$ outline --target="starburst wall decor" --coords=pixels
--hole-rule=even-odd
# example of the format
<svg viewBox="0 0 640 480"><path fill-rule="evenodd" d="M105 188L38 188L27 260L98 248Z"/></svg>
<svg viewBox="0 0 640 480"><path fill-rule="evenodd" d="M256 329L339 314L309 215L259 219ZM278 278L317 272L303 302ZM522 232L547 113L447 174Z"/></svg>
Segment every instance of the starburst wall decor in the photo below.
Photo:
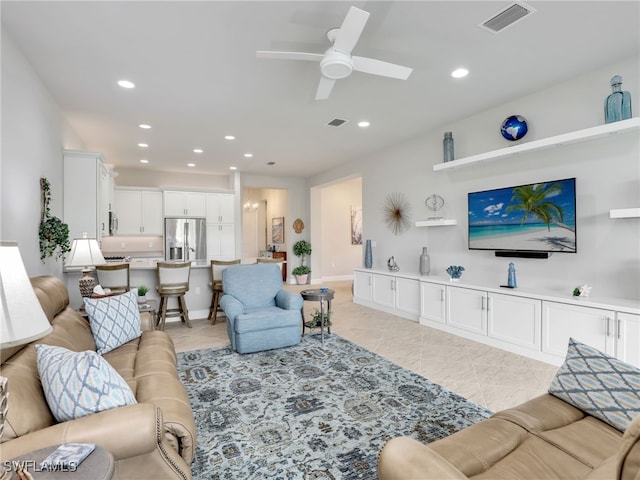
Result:
<svg viewBox="0 0 640 480"><path fill-rule="evenodd" d="M410 205L403 193L399 192L393 192L386 197L383 206L384 220L387 226L395 236L402 234L411 227L410 210Z"/></svg>

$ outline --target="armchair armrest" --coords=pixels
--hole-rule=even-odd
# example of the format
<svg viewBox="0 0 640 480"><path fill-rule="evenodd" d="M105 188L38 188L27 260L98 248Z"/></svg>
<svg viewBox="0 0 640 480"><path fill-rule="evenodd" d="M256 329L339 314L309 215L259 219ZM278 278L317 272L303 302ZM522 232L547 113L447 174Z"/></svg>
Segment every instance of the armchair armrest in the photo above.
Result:
<svg viewBox="0 0 640 480"><path fill-rule="evenodd" d="M276 306L283 309L288 310L301 310L303 305L303 299L301 295L297 293L291 291L285 290L280 290L277 294L275 300Z"/></svg>
<svg viewBox="0 0 640 480"><path fill-rule="evenodd" d="M228 321L233 321L237 315L244 313L244 307L241 302L231 295L226 294L221 297L219 304L223 311L224 311Z"/></svg>
<svg viewBox="0 0 640 480"><path fill-rule="evenodd" d="M1 444L1 454L2 460L7 460L35 450L64 443L95 443L110 451L114 455L115 461L145 454L155 449L161 436L157 429L162 429L162 418L160 409L150 403L141 403L104 411L76 419L60 423L19 437Z"/></svg>

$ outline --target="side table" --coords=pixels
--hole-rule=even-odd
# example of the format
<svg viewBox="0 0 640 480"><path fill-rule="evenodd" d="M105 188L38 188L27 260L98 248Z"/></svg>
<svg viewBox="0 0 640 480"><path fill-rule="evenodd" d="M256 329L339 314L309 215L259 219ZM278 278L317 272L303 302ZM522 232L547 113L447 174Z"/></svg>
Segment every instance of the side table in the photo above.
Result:
<svg viewBox="0 0 640 480"><path fill-rule="evenodd" d="M305 301L320 301L320 315L321 320L320 324L321 336L321 341L324 342L324 327L325 323L324 319L325 313L325 301L327 305L326 313L331 312L331 301L334 297L335 291L330 289L308 289L300 292L300 294ZM304 317L304 305L301 312L302 314L302 332L304 336L305 327L311 328L311 325L305 324ZM327 329L329 334L331 333L329 323L327 323Z"/></svg>
<svg viewBox="0 0 640 480"><path fill-rule="evenodd" d="M94 450L74 471L68 470L53 471L43 470L40 467L41 462L59 446L57 445L27 453L11 460L23 463L25 471L33 475L34 479L41 480L68 480L71 478L75 480L110 480L114 474L115 466L114 456L107 450L97 445Z"/></svg>

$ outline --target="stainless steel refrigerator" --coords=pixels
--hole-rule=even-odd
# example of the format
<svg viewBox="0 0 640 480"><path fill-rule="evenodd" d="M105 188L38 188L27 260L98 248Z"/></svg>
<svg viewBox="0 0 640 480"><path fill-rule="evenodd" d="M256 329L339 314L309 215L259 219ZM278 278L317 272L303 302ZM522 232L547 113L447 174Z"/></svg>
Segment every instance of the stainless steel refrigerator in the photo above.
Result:
<svg viewBox="0 0 640 480"><path fill-rule="evenodd" d="M206 218L165 218L165 224L164 228L165 238L165 260L184 261L206 261L207 256L206 251Z"/></svg>

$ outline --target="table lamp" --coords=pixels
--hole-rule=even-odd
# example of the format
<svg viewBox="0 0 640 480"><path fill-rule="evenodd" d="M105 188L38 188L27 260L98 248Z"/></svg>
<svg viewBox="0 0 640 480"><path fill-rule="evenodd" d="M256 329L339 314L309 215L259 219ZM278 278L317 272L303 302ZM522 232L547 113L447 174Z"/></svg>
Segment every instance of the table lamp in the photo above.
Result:
<svg viewBox="0 0 640 480"><path fill-rule="evenodd" d="M0 348L4 356L5 350L34 341L50 333L52 329L31 284L21 257L17 242L0 242ZM7 406L7 379L0 376L0 439L4 428Z"/></svg>
<svg viewBox="0 0 640 480"><path fill-rule="evenodd" d="M92 295L96 283L93 277L90 276L90 267L100 264L106 263L96 239L87 237L85 232L83 238L77 238L73 240L68 262L66 264L67 267L83 267L83 276L79 281L80 292L82 297L88 297Z"/></svg>

